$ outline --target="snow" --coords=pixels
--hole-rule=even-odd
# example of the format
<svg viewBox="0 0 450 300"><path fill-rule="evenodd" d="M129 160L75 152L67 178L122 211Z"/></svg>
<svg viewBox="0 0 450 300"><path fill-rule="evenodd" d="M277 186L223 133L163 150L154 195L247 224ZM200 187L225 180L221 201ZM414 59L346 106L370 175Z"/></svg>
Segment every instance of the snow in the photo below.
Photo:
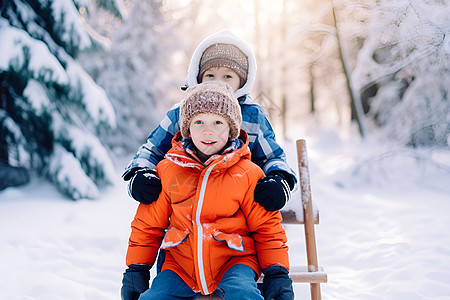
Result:
<svg viewBox="0 0 450 300"><path fill-rule="evenodd" d="M50 101L46 93L46 92L42 86L39 82L33 79L30 79L27 84L23 92L23 95L28 98L33 108L36 112L39 115L46 111L46 107L50 106Z"/></svg>
<svg viewBox="0 0 450 300"><path fill-rule="evenodd" d="M2 42L2 47L0 47L0 69L4 70L8 70L12 61L15 69L20 69L26 61L22 50L23 46L29 48L29 69L33 74L33 78L41 78L46 82L55 82L61 85L65 85L70 83L74 90L79 90L82 95L81 99L89 114L93 119L96 124L105 123L114 129L116 126L115 111L104 90L96 84L77 62L68 56L64 58L67 62L67 72L62 66L44 43L31 37L29 34L24 31L11 26L4 20L0 20L0 39Z"/></svg>
<svg viewBox="0 0 450 300"><path fill-rule="evenodd" d="M71 142L70 146L73 150L76 157L80 160L85 158L86 153L89 153L89 165L94 171L90 172L92 176L96 176L99 182L106 182L113 181L113 174L115 173L112 161L110 159L108 152L96 136L88 132L84 132L75 126L66 126L65 131L66 138L67 136Z"/></svg>
<svg viewBox="0 0 450 300"><path fill-rule="evenodd" d="M52 154L49 165L49 172L50 176L54 176L53 181L59 183L58 186L62 193L67 194L73 198L71 199L77 200L83 197L94 199L99 197L100 193L92 179L87 176L82 167L79 160L70 152L68 152L65 148L58 144L55 144L53 153Z"/></svg>
<svg viewBox="0 0 450 300"><path fill-rule="evenodd" d="M63 31L64 33L62 36L63 41L68 44L76 42L81 50L85 49L91 46L91 41L88 34L85 30L81 25L81 22L79 22L80 17L77 9L73 1L65 0L57 0L52 2L52 8L56 23L64 27Z"/></svg>
<svg viewBox="0 0 450 300"><path fill-rule="evenodd" d="M320 224L316 226L316 233L319 263L327 273L329 282L321 285L323 299L353 299L357 300L384 299L448 299L450 294L450 230L450 219L447 214L450 209L450 154L449 150L427 149L414 150L399 148L375 139L358 140L356 131L348 132L310 125L301 125L292 134L306 139L308 150L312 198L320 209ZM64 197L50 184L40 179L33 178L30 184L21 188L8 188L0 193L0 299L119 299L122 274L125 267L125 257L131 222L138 204L127 196L126 183L119 178L130 157L116 161L115 184L102 192L100 199L71 201ZM286 225L292 265L302 265L306 263L302 225ZM309 289L308 284L294 284L297 299L308 299ZM290 163L296 163L295 143L287 140L284 144Z"/></svg>
<svg viewBox="0 0 450 300"><path fill-rule="evenodd" d="M28 69L33 73L33 78L41 78L47 82L55 82L62 85L68 83L68 78L63 68L56 58L50 52L46 44L41 41L32 38L29 34L24 31L11 26L10 27L6 20L0 19L0 40L2 41L2 45L0 48L0 70L8 70L12 61L14 64L14 68L18 70L23 67L25 60L23 49L25 47L29 49L29 56Z"/></svg>
<svg viewBox="0 0 450 300"><path fill-rule="evenodd" d="M69 62L67 68L67 72L70 79L70 84L74 90L80 90L82 97L82 101L88 112L89 116L91 116L96 124L100 124L103 122L107 124L112 128L116 127L115 111L104 90L99 86L93 80L80 65L79 63L69 58Z"/></svg>

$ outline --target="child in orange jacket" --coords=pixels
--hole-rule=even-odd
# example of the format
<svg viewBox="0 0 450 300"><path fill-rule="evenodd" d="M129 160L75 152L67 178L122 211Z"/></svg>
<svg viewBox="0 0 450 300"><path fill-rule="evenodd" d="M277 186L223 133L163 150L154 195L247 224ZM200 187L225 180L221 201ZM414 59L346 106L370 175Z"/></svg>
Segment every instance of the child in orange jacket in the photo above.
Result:
<svg viewBox="0 0 450 300"><path fill-rule="evenodd" d="M263 292L265 299L294 299L291 281L288 274L289 264L285 232L281 225L280 211L270 212L254 201L254 190L258 181L265 173L251 161L247 134L240 128L242 121L240 108L232 89L227 83L212 81L189 88L180 110L180 130L173 139L171 149L157 166L156 171L162 182L162 191L157 201L147 205L140 204L133 222L127 255L128 268L124 274L122 290L122 299L185 299L194 299L200 295L216 294L225 299L263 299L255 281L263 270L265 275ZM154 263L160 246L167 252L162 270L154 279L148 291L149 269Z"/></svg>

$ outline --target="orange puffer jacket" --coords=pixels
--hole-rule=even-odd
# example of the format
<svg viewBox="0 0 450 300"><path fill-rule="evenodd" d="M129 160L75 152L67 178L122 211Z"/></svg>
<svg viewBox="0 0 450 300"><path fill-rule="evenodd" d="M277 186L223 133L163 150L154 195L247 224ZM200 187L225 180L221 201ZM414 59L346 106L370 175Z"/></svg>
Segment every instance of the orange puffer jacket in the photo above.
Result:
<svg viewBox="0 0 450 300"><path fill-rule="evenodd" d="M166 256L163 268L173 270L194 290L206 295L215 291L224 273L232 266L238 264L248 265L259 275L261 270L273 265L279 265L289 269L288 252L285 233L281 225L281 212L268 212L253 200L254 189L257 182L265 174L258 166L251 162L247 134L241 130L241 139L245 141L244 146L231 152L217 156L206 166L186 153L181 143L181 135L177 133L172 142L172 148L158 165L157 170L163 189L158 200L149 205L140 204L133 222L127 255L127 264L154 264L159 247L166 249Z"/></svg>

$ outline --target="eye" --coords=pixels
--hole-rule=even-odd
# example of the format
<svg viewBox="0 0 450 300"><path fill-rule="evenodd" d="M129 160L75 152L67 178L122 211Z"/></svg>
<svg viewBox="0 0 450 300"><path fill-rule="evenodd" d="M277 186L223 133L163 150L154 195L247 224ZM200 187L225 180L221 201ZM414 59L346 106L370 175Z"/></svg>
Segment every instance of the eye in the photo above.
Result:
<svg viewBox="0 0 450 300"><path fill-rule="evenodd" d="M223 122L218 120L217 121L216 120L214 124L219 125L223 124Z"/></svg>
<svg viewBox="0 0 450 300"><path fill-rule="evenodd" d="M226 75L224 76L226 79L230 79L234 77L231 75Z"/></svg>
<svg viewBox="0 0 450 300"><path fill-rule="evenodd" d="M197 124L202 124L202 121L200 120L196 120L192 123Z"/></svg>
<svg viewBox="0 0 450 300"><path fill-rule="evenodd" d="M204 77L214 78L213 77L215 76L212 74L205 74Z"/></svg>

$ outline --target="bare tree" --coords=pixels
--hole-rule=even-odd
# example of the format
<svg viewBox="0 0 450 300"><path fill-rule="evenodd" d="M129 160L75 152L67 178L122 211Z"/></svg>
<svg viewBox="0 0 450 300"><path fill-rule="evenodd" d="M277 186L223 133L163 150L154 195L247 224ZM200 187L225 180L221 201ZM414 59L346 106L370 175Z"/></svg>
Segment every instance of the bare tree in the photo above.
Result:
<svg viewBox="0 0 450 300"><path fill-rule="evenodd" d="M343 71L346 78L346 85L348 90L349 98L350 96L351 116L352 120L356 120L359 130L361 136L364 137L365 135L364 119L364 115L359 94L359 92L355 90L353 83L350 66L349 67L348 57L341 39L341 35L336 14L336 8L332 0L331 0L332 8L333 20L333 24L335 28L335 32L338 48L340 60L342 64Z"/></svg>

